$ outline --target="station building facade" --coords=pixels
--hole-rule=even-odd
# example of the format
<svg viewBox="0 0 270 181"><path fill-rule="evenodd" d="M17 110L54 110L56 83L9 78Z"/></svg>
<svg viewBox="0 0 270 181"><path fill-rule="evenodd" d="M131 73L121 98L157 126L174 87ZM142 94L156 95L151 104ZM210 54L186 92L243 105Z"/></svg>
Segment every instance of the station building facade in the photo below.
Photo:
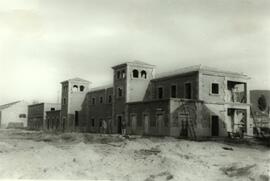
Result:
<svg viewBox="0 0 270 181"><path fill-rule="evenodd" d="M239 132L240 126L244 126L245 134L249 135L253 135L253 124L250 118L249 86L248 88L249 77L241 73L223 71L212 68L199 65L180 69L166 73L156 75L156 71L155 66L138 61L124 63L113 67L113 84L95 89L90 89L90 82L79 78L72 79L62 82L61 125L63 130L67 131L100 132L100 128L104 119L112 133L120 133L123 126L126 126L128 134L150 135L163 136L187 137L227 136L228 132Z"/></svg>

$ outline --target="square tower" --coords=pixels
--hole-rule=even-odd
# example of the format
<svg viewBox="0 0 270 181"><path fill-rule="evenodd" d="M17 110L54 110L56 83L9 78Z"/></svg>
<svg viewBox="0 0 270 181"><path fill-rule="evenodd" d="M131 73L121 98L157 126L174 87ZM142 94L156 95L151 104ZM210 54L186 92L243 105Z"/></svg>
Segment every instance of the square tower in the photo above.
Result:
<svg viewBox="0 0 270 181"><path fill-rule="evenodd" d="M131 62L128 62L112 67L114 71L113 86L114 97L113 106L113 112L114 128L115 128L114 132L119 132L120 134L121 128L121 123L127 119L128 113L127 115L126 103L143 101L151 79L155 78L155 66L139 61L135 61Z"/></svg>
<svg viewBox="0 0 270 181"><path fill-rule="evenodd" d="M61 82L62 86L62 90L61 109L61 116L62 128L63 130L72 131L76 130L77 127L78 129L79 123L79 112L80 112L82 108L82 104L86 97L86 95L89 90L90 81L84 80L80 78L74 78Z"/></svg>

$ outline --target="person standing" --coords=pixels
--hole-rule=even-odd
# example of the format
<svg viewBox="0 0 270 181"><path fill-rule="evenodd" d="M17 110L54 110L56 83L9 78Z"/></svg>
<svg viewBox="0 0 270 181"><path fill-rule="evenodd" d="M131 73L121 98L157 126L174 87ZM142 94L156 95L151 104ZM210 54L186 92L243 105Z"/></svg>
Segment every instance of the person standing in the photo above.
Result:
<svg viewBox="0 0 270 181"><path fill-rule="evenodd" d="M110 118L108 121L107 127L108 125L108 134L112 134L112 120Z"/></svg>
<svg viewBox="0 0 270 181"><path fill-rule="evenodd" d="M102 133L103 131L103 129L102 120L99 120L99 133Z"/></svg>
<svg viewBox="0 0 270 181"><path fill-rule="evenodd" d="M238 97L237 96L237 89L238 88L234 87L233 86L232 93L233 102L237 102Z"/></svg>
<svg viewBox="0 0 270 181"><path fill-rule="evenodd" d="M122 136L125 136L126 134L126 121L124 120L120 123L122 123L121 127L122 125Z"/></svg>
<svg viewBox="0 0 270 181"><path fill-rule="evenodd" d="M103 130L103 134L106 134L107 132L107 123L105 119L103 119L102 124Z"/></svg>
<svg viewBox="0 0 270 181"><path fill-rule="evenodd" d="M244 138L245 128L245 122L244 117L243 117L240 122L240 132L241 136L239 137Z"/></svg>

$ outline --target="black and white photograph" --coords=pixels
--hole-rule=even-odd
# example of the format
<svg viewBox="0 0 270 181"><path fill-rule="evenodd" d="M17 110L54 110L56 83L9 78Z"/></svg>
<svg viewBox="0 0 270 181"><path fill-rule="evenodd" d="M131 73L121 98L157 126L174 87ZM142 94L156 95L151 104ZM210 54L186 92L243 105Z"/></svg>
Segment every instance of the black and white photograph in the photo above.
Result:
<svg viewBox="0 0 270 181"><path fill-rule="evenodd" d="M270 181L270 0L0 0L0 180L7 181L53 180L104 181Z"/></svg>

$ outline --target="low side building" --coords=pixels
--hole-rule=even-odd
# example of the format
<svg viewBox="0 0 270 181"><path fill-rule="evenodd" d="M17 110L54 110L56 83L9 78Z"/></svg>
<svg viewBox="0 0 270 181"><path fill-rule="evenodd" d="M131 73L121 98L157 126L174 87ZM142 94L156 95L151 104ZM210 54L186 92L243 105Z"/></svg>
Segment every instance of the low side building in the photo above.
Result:
<svg viewBox="0 0 270 181"><path fill-rule="evenodd" d="M28 108L28 128L35 130L46 130L47 128L46 115L46 111L59 110L61 107L61 105L57 103L39 103L37 104L29 105Z"/></svg>
<svg viewBox="0 0 270 181"><path fill-rule="evenodd" d="M62 131L63 126L61 122L61 110L53 110L49 111L46 111L46 130L51 131Z"/></svg>
<svg viewBox="0 0 270 181"><path fill-rule="evenodd" d="M18 101L3 105L0 105L0 127L3 128L18 128L27 127L27 109L28 103L24 101Z"/></svg>

